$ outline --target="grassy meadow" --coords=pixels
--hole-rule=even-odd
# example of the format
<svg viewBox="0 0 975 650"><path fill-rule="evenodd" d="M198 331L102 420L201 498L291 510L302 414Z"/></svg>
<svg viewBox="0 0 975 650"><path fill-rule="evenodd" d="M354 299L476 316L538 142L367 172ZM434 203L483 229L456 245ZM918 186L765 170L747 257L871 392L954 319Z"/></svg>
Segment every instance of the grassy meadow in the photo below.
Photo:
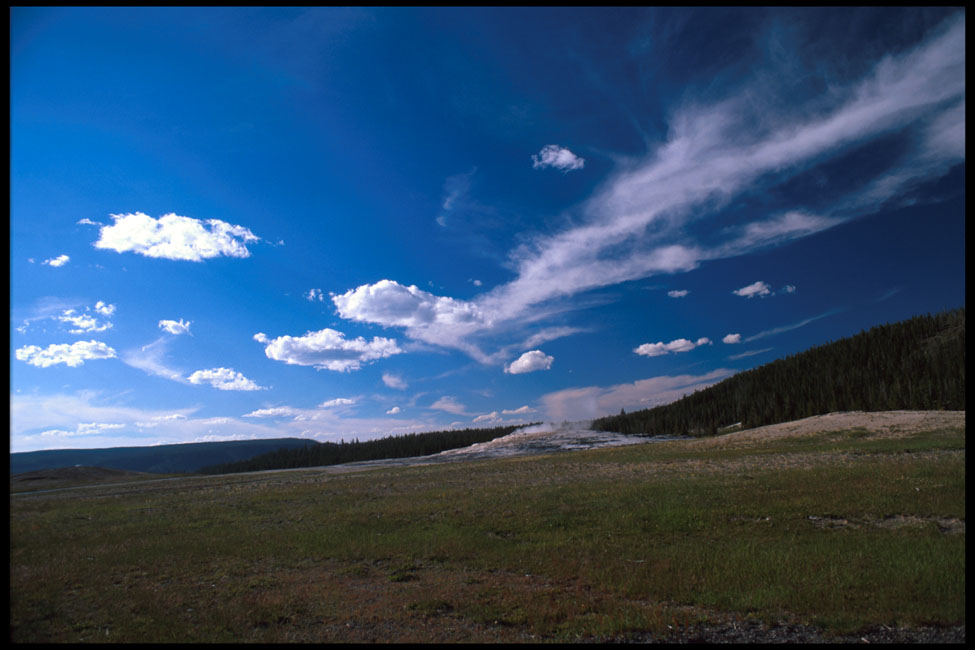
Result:
<svg viewBox="0 0 975 650"><path fill-rule="evenodd" d="M659 634L699 621L752 619L813 624L830 633L851 633L870 625L958 624L965 621L965 430L945 429L885 438L857 429L736 446L704 446L675 441L533 457L339 473L309 470L169 480L10 496L10 639L15 642L554 641L618 638L643 630Z"/></svg>

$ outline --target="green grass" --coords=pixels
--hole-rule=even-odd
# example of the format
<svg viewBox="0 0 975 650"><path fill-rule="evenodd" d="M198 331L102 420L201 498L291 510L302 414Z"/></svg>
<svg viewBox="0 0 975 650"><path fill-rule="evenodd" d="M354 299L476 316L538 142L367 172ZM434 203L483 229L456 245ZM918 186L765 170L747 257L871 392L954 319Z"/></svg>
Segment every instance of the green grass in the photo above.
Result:
<svg viewBox="0 0 975 650"><path fill-rule="evenodd" d="M935 431L900 439L876 439L855 430L778 441L763 447L698 450L679 441L533 458L380 470L344 475L310 472L229 476L11 497L11 639L15 641L280 641L567 640L641 630L660 631L717 615L796 620L842 634L871 625L957 623L965 621L965 534L943 531L938 521L965 519L964 430ZM896 516L910 516L913 525L884 526Z"/></svg>

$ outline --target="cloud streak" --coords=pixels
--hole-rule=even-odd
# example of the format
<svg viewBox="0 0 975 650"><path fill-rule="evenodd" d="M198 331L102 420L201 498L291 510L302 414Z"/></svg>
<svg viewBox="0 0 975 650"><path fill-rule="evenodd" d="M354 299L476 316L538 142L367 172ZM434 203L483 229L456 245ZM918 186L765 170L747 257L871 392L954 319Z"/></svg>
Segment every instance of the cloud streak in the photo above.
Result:
<svg viewBox="0 0 975 650"><path fill-rule="evenodd" d="M882 58L860 81L831 89L833 102L827 109L770 115L758 112L770 90L757 79L730 98L681 105L670 117L667 140L643 159L624 164L572 216L571 225L558 232L529 237L508 256L514 279L472 299L463 301L431 294L387 280L361 286L333 299L342 318L404 328L408 337L436 345L460 349L482 363L499 363L499 355L484 351L489 339L574 307L567 299L590 290L657 275L690 271L707 261L743 255L806 237L878 209L878 200L894 196L920 181L938 178L965 157L957 136L964 133L965 16L959 14L914 49ZM902 166L879 172L870 180L838 197L818 198L831 204L811 210L802 206L777 210L748 223L724 229L707 228L709 218L715 218L733 199L777 188L799 176L836 161L855 147L868 144L894 132L908 134ZM771 295L767 284L746 295Z"/></svg>
<svg viewBox="0 0 975 650"><path fill-rule="evenodd" d="M540 399L551 421L571 421L586 420L618 413L622 407L629 410L648 408L672 402L686 394L705 388L733 374L736 371L722 368L702 375L661 376L607 387L593 386L561 390L543 395Z"/></svg>

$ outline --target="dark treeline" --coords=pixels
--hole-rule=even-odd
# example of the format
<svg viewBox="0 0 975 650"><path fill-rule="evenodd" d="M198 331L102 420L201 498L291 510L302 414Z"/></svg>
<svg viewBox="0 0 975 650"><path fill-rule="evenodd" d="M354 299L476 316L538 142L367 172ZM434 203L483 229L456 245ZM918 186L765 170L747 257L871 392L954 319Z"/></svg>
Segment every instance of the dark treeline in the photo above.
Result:
<svg viewBox="0 0 975 650"><path fill-rule="evenodd" d="M359 461L424 456L488 441L507 435L528 423L490 428L437 431L385 437L361 442L357 440L350 441L314 443L300 448L282 449L262 454L246 460L209 466L201 469L201 473L216 474L277 469L324 466Z"/></svg>
<svg viewBox="0 0 975 650"><path fill-rule="evenodd" d="M735 375L715 385L682 398L668 405L596 419L592 424L593 429L632 434L660 434L715 435L719 428L740 422L745 429L839 411L924 410L965 410L965 312L962 308L878 326L851 337L825 344Z"/></svg>

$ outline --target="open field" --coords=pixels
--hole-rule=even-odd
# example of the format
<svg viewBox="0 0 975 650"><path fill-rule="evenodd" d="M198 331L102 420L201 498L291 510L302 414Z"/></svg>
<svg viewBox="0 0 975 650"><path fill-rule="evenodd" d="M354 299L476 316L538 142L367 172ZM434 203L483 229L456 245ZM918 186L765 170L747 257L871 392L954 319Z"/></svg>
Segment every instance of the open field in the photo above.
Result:
<svg viewBox="0 0 975 650"><path fill-rule="evenodd" d="M11 641L35 641L375 641L718 640L965 640L965 412L884 414L833 415L706 439L659 442L557 454L344 471L334 468L190 478L11 495Z"/></svg>

